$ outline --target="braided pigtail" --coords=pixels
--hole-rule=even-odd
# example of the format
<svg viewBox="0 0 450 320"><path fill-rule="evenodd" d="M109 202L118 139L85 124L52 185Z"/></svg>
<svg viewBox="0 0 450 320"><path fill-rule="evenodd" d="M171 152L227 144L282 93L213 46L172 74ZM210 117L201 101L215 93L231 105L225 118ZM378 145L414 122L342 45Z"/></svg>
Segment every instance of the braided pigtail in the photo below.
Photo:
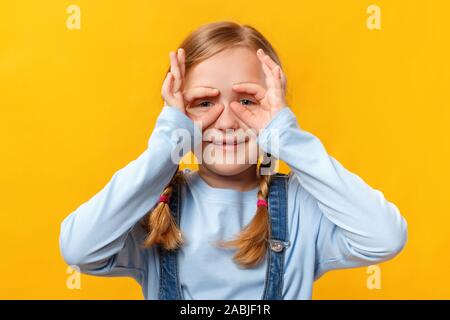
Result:
<svg viewBox="0 0 450 320"><path fill-rule="evenodd" d="M170 182L164 189L160 196L159 201L153 209L149 212L148 216L147 225L148 235L144 242L144 247L148 248L157 243L167 250L173 250L179 248L183 243L182 234L172 214L168 203L175 184L181 183L184 181L183 172L177 169L177 170Z"/></svg>

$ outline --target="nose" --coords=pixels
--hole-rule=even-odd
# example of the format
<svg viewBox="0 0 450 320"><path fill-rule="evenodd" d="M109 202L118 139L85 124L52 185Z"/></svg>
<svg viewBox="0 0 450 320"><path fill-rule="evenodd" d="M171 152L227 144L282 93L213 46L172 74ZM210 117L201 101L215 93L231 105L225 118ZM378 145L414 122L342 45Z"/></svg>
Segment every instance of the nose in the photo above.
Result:
<svg viewBox="0 0 450 320"><path fill-rule="evenodd" d="M221 130L233 129L236 130L240 128L239 122L237 118L229 106L229 103L225 103L222 112L219 116L214 124L214 128Z"/></svg>

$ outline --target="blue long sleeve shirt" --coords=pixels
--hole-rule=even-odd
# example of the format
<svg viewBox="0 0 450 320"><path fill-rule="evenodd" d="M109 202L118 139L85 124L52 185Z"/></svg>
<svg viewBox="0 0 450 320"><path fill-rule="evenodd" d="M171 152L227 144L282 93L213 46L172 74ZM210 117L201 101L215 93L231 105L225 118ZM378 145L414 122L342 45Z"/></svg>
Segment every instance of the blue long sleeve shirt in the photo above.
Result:
<svg viewBox="0 0 450 320"><path fill-rule="evenodd" d="M346 169L335 159L329 155L319 139L301 128L291 108L287 107L277 113L256 139L259 147L287 163L290 167L287 202L288 230L291 246L286 248L283 299L311 299L313 282L329 270L365 266L389 260L401 251L407 240L407 223L394 204L385 199L383 193L370 187L358 176ZM60 240L61 253L68 264L78 266L82 273L101 276L130 276L141 285L145 299L158 299L159 271L158 255L155 248L143 249L142 244L147 232L140 226L140 221L155 204L177 168L171 157L179 138L173 131L181 127L194 135L201 136L199 129L185 114L170 106L164 106L159 115L145 151L138 157L116 172L103 188L64 219L61 225ZM240 268L232 259L234 252L218 248L214 245L217 240L233 238L253 217L256 210L257 188L244 192L231 189L210 187L195 171L185 170L186 182L182 189L182 211L180 225L186 243L179 252L179 275L185 299L260 299L264 288L266 262L253 269ZM278 148L273 148L271 133L277 131L279 135Z"/></svg>

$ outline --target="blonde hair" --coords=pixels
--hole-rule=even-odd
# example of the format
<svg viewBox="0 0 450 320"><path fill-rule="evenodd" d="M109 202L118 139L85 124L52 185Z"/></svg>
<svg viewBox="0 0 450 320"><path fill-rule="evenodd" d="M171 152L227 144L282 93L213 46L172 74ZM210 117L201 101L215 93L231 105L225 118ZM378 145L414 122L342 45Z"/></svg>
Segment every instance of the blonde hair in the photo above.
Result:
<svg viewBox="0 0 450 320"><path fill-rule="evenodd" d="M201 62L226 49L236 46L244 46L256 50L261 47L281 68L281 62L274 49L264 36L251 26L243 25L230 21L220 21L203 25L191 33L180 45L186 51L185 73L187 74L189 69ZM250 222L233 240L227 241L219 240L218 245L223 248L233 248L238 250L233 258L236 263L245 268L252 268L262 262L266 254L271 233L269 212L267 206L257 206L256 213ZM147 226L149 234L144 243L145 248L159 243L165 250L174 250L183 245L182 233L173 218L168 202L159 202L148 214ZM255 165L259 181L259 189L256 200L268 200L269 187L271 179L271 175L260 175L258 166ZM183 172L177 170L170 182L164 189L161 195L170 197L176 183L184 183Z"/></svg>

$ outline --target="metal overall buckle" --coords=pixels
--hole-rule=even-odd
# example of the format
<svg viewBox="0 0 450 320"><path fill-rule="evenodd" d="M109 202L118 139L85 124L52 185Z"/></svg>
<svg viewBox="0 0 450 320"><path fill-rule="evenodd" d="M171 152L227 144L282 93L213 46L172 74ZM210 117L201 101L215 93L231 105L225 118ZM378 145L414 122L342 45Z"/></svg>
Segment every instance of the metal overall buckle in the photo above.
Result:
<svg viewBox="0 0 450 320"><path fill-rule="evenodd" d="M283 241L274 239L270 239L272 240L269 240L271 250L275 252L280 252L284 249L282 248L286 248L290 246L290 241Z"/></svg>

